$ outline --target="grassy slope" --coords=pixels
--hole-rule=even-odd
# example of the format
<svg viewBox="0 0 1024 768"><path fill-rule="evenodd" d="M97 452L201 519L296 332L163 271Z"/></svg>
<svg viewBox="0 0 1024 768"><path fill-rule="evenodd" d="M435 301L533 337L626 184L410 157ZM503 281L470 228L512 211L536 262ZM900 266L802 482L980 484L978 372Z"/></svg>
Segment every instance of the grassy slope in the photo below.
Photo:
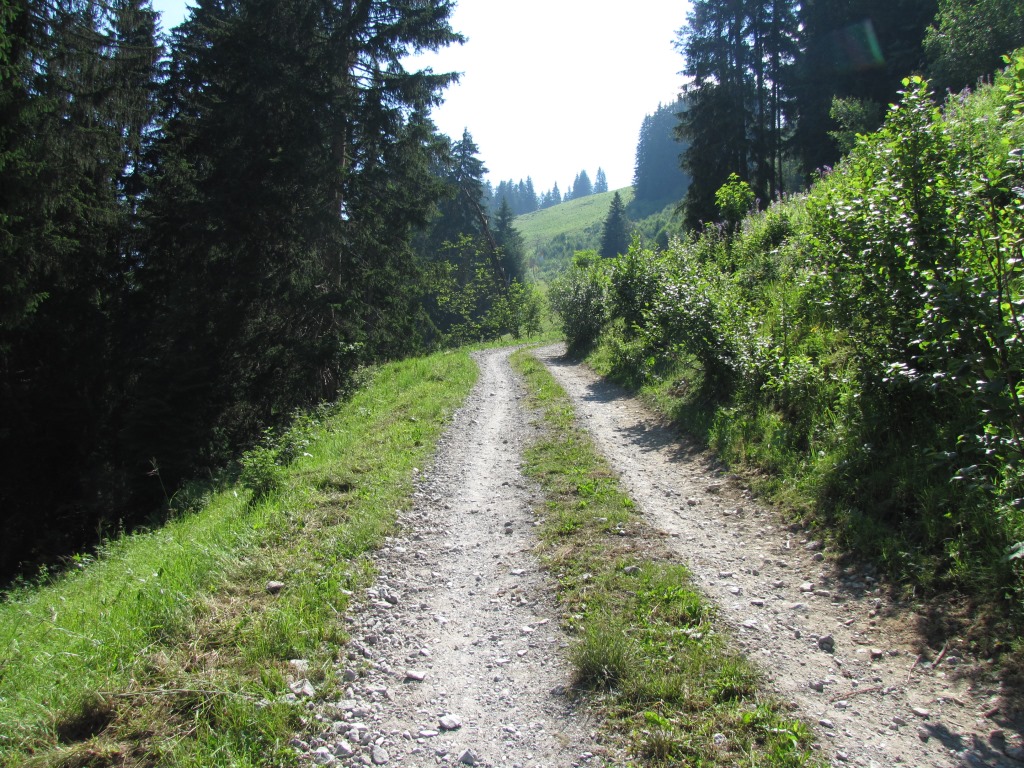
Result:
<svg viewBox="0 0 1024 768"><path fill-rule="evenodd" d="M563 203L556 206L517 217L514 223L522 235L526 248L526 258L533 279L541 283L549 282L568 266L576 250L599 249L603 225L615 191ZM663 248L671 237L682 234L682 223L677 208L680 201L634 204L632 187L626 187L619 190L634 232L639 234L645 242L659 243Z"/></svg>
<svg viewBox="0 0 1024 768"><path fill-rule="evenodd" d="M15 592L0 604L0 765L77 766L139 765L224 766L290 765L295 757L286 744L305 708L286 702L288 659L308 659L308 679L328 692L335 682L327 673L342 631L336 619L352 591L370 576L363 554L377 545L392 525L396 511L409 503L415 468L428 461L447 416L462 400L476 378L476 368L465 352L441 354L382 367L349 402L304 421L299 431L285 437L298 457L288 467L265 466L278 488L259 501L242 485L220 489L200 511L184 515L155 532L129 536L108 545L94 562L86 562L49 586ZM270 579L285 583L279 595L267 594Z"/></svg>
<svg viewBox="0 0 1024 768"><path fill-rule="evenodd" d="M523 236L528 247L566 232L582 231L596 224L602 224L609 210L615 190L562 203L552 207L519 216L514 222ZM618 191L627 205L632 199L632 187L626 187Z"/></svg>
<svg viewBox="0 0 1024 768"><path fill-rule="evenodd" d="M522 235L526 248L526 258L536 278L549 279L563 268L575 250L595 249L599 247L602 226L611 204L615 190L570 201L545 209L520 216L515 219L515 225ZM626 187L618 191L627 205L632 199L632 187Z"/></svg>

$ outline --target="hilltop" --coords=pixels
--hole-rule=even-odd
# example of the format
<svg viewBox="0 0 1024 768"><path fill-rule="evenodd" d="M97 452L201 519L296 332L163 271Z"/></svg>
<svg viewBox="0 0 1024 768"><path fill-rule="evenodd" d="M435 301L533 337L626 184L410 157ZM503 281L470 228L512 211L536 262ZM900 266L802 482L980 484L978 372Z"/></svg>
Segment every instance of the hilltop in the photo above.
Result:
<svg viewBox="0 0 1024 768"><path fill-rule="evenodd" d="M519 216L515 220L515 224L522 236L526 249L526 263L534 278L543 281L548 281L564 268L576 250L596 249L600 242L602 227L616 190L627 205L633 200L632 186L620 189L572 200L544 209Z"/></svg>

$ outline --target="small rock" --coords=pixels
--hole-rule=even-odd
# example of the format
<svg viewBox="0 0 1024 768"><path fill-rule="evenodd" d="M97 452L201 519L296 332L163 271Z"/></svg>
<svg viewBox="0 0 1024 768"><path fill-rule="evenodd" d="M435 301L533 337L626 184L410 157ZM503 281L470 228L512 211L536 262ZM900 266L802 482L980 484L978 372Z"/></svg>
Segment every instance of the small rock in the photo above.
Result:
<svg viewBox="0 0 1024 768"><path fill-rule="evenodd" d="M449 714L440 718L439 723L440 729L446 731L452 731L461 728L462 722L458 716Z"/></svg>
<svg viewBox="0 0 1024 768"><path fill-rule="evenodd" d="M916 732L919 739L923 742L927 742L930 737L930 733L926 728L922 727L918 727Z"/></svg>
<svg viewBox="0 0 1024 768"><path fill-rule="evenodd" d="M805 582L801 584L800 591L804 593L809 593L814 591L814 585L810 582Z"/></svg>
<svg viewBox="0 0 1024 768"><path fill-rule="evenodd" d="M556 685L550 690L550 694L554 696L564 696L566 693L566 687L563 685Z"/></svg>
<svg viewBox="0 0 1024 768"><path fill-rule="evenodd" d="M721 747L725 745L727 741L727 737L722 733L715 733L712 738L715 745Z"/></svg>
<svg viewBox="0 0 1024 768"><path fill-rule="evenodd" d="M390 756L386 750L379 746L374 745L371 754L371 760L374 765L386 765L390 760Z"/></svg>
<svg viewBox="0 0 1024 768"><path fill-rule="evenodd" d="M814 595L821 597L831 597L831 592L826 589L815 589L813 592Z"/></svg>
<svg viewBox="0 0 1024 768"><path fill-rule="evenodd" d="M915 715L923 719L928 719L930 716L930 712L926 709L918 707L912 707L911 712Z"/></svg>
<svg viewBox="0 0 1024 768"><path fill-rule="evenodd" d="M438 731L430 729L420 729L417 734L419 738L431 738L436 737L439 733Z"/></svg>
<svg viewBox="0 0 1024 768"><path fill-rule="evenodd" d="M313 762L318 765L331 765L337 762L337 760L327 747L322 746L317 748L313 753Z"/></svg>
<svg viewBox="0 0 1024 768"><path fill-rule="evenodd" d="M293 659L288 662L289 667L297 674L305 674L309 669L309 661L304 659Z"/></svg>
<svg viewBox="0 0 1024 768"><path fill-rule="evenodd" d="M751 605L755 607L763 607L766 602L762 599L752 599L750 602Z"/></svg>
<svg viewBox="0 0 1024 768"><path fill-rule="evenodd" d="M828 719L821 718L818 722L820 726L829 729L834 729L834 722Z"/></svg>
<svg viewBox="0 0 1024 768"><path fill-rule="evenodd" d="M817 552L812 556L812 560L816 562L820 562L824 561L825 557L823 553ZM838 753L841 754L843 753Z"/></svg>
<svg viewBox="0 0 1024 768"><path fill-rule="evenodd" d="M348 758L355 754L355 750L349 742L345 740L341 740L334 746L334 755L340 758Z"/></svg>
<svg viewBox="0 0 1024 768"><path fill-rule="evenodd" d="M905 726L908 724L906 720L899 716L893 716L891 722L897 726Z"/></svg>
<svg viewBox="0 0 1024 768"><path fill-rule="evenodd" d="M813 690L820 693L824 691L825 684L824 681L818 680L814 680L809 683L809 687Z"/></svg>
<svg viewBox="0 0 1024 768"><path fill-rule="evenodd" d="M275 595L281 592L285 585L283 582L272 580L267 582L265 588L268 594Z"/></svg>
<svg viewBox="0 0 1024 768"><path fill-rule="evenodd" d="M870 654L872 661L880 660L885 657L884 651L880 649L871 649Z"/></svg>
<svg viewBox="0 0 1024 768"><path fill-rule="evenodd" d="M641 570L639 566L634 565L630 565L623 569L623 573L629 575L633 575L638 574Z"/></svg>
<svg viewBox="0 0 1024 768"><path fill-rule="evenodd" d="M830 634L819 636L817 643L819 648L824 651L830 653L834 651L835 645L834 637Z"/></svg>
<svg viewBox="0 0 1024 768"><path fill-rule="evenodd" d="M427 672L423 670L410 669L405 671L405 682L420 682L424 681L427 675Z"/></svg>
<svg viewBox="0 0 1024 768"><path fill-rule="evenodd" d="M822 541L814 540L805 545L804 549L811 552L815 552L821 550L823 547Z"/></svg>
<svg viewBox="0 0 1024 768"><path fill-rule="evenodd" d="M290 684L289 687L293 693L299 696L312 697L314 696L316 692L314 687L307 679L302 679Z"/></svg>
<svg viewBox="0 0 1024 768"><path fill-rule="evenodd" d="M474 751L470 749L466 749L459 755L458 762L465 765L474 766L479 765L479 758Z"/></svg>

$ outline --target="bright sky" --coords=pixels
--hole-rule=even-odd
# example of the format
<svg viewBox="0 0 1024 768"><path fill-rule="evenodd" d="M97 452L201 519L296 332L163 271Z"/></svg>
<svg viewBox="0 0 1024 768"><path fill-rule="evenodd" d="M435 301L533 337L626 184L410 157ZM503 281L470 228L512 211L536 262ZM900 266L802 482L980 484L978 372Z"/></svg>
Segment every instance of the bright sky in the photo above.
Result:
<svg viewBox="0 0 1024 768"><path fill-rule="evenodd" d="M688 0L632 0L628 3L599 0L519 0L499 3L494 0L459 0L451 25L469 38L467 43L420 59L417 66L463 73L461 82L446 91L445 102L433 115L440 130L458 140L467 127L479 148L491 182L532 178L537 192L547 191L556 181L564 194L580 171L585 169L593 182L598 166L604 169L611 189L627 186L632 182L635 149L643 117L674 98L682 83L683 58L671 45L689 10ZM186 0L154 0L154 7L163 14L163 27L169 29L184 19Z"/></svg>

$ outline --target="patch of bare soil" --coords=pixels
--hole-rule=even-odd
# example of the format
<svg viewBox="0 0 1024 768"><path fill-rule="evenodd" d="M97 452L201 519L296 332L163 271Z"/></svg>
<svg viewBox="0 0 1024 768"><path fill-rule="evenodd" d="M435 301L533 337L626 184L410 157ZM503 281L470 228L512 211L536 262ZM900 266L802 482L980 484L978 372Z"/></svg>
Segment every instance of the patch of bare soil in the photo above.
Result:
<svg viewBox="0 0 1024 768"><path fill-rule="evenodd" d="M823 752L833 765L888 766L1022 766L1021 702L999 685L988 662L973 658L951 637L949 643L930 648L926 614L894 600L871 567L851 565L804 532L757 502L734 479L714 467L714 461L664 426L636 400L583 365L565 360L561 345L536 352L573 399L578 415L651 525L669 534L669 545L720 610L742 648L761 666L780 696L794 704L795 712L816 728Z"/></svg>

